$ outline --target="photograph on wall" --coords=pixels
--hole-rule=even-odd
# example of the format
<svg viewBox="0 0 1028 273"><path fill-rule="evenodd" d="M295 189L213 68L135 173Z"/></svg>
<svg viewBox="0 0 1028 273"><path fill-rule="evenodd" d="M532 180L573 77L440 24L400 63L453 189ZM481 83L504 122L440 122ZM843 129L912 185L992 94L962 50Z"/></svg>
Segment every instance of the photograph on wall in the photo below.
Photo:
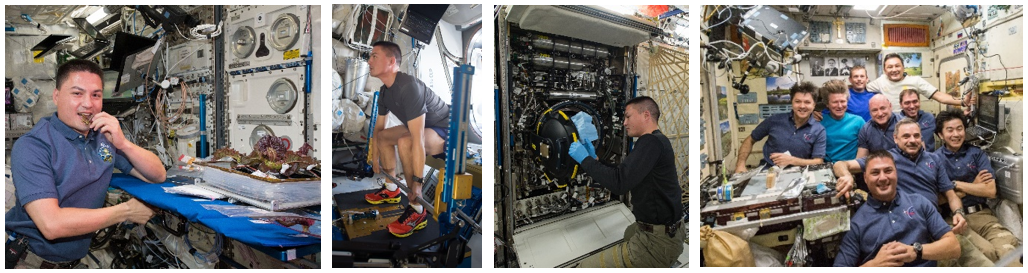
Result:
<svg viewBox="0 0 1028 273"><path fill-rule="evenodd" d="M922 53L898 53L903 59L904 66L905 70L908 76L922 76L922 66L921 68L922 60Z"/></svg>
<svg viewBox="0 0 1028 273"><path fill-rule="evenodd" d="M766 79L767 93L767 100L769 104L790 104L791 102L790 88L794 86L796 82L790 78L786 77L769 77Z"/></svg>
<svg viewBox="0 0 1028 273"><path fill-rule="evenodd" d="M821 57L809 57L810 71L810 75L816 77L825 76L825 58Z"/></svg>
<svg viewBox="0 0 1028 273"><path fill-rule="evenodd" d="M953 96L959 96L959 92L960 88L959 82L962 74L960 70L955 70L953 71L946 72L945 85L945 92Z"/></svg>
<svg viewBox="0 0 1028 273"><path fill-rule="evenodd" d="M721 135L722 153L722 157L728 157L732 150L732 145L733 143L731 135L731 127L730 122L726 120L719 124L719 130Z"/></svg>
<svg viewBox="0 0 1028 273"><path fill-rule="evenodd" d="M849 76L851 68L857 65L861 65L862 66L866 64L866 59L862 57L850 56L826 56L822 57L809 57L811 76L818 77L826 77Z"/></svg>

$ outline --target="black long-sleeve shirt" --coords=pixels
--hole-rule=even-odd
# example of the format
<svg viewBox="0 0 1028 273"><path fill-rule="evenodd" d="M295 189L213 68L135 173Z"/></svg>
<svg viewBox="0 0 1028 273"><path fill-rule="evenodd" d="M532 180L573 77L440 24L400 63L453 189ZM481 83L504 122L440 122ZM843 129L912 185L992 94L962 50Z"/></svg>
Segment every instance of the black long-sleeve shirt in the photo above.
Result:
<svg viewBox="0 0 1028 273"><path fill-rule="evenodd" d="M659 225L672 224L683 218L682 192L678 179L674 152L669 139L657 129L651 133L639 137L632 152L617 166L608 166L590 157L585 158L581 165L586 173L592 177L594 181L616 194L632 193L631 201L636 221Z"/></svg>

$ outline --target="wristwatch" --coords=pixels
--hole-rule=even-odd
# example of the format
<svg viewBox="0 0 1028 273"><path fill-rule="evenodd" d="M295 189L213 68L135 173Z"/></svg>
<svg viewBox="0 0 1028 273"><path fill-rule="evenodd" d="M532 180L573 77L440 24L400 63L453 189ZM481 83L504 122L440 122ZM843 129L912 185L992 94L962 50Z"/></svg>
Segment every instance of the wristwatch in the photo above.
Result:
<svg viewBox="0 0 1028 273"><path fill-rule="evenodd" d="M916 254L916 260L921 260L922 258L923 251L923 247L920 243L916 242L913 245L914 250Z"/></svg>
<svg viewBox="0 0 1028 273"><path fill-rule="evenodd" d="M957 214L961 215L961 216L966 218L966 215L963 208L959 208L961 209L954 210L951 215L951 217L956 216Z"/></svg>
<svg viewBox="0 0 1028 273"><path fill-rule="evenodd" d="M418 182L419 183L424 184L424 178L415 176L411 177L413 178L414 182Z"/></svg>

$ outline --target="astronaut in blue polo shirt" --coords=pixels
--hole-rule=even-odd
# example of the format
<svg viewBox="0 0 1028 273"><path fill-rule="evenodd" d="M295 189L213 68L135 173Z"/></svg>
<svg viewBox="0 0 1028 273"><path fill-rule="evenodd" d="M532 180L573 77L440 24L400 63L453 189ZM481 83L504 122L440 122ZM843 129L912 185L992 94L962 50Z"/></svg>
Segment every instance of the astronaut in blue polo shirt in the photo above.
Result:
<svg viewBox="0 0 1028 273"><path fill-rule="evenodd" d="M864 177L869 187L871 198L854 213L851 219L850 229L844 237L833 266L868 266L872 267L923 266L935 266L938 260L957 259L961 253L961 247L952 231L937 211L934 204L920 195L899 189L897 185L905 182L898 178L899 171L892 154L879 150L868 153Z"/></svg>
<svg viewBox="0 0 1028 273"><path fill-rule="evenodd" d="M895 164L899 171L899 189L906 193L920 195L927 199L934 205L939 205L939 195L942 194L947 200L947 206L952 210L953 229L956 234L964 234L967 224L965 220L962 203L954 190L955 186L944 169L944 160L935 154L926 152L923 146L920 128L916 122L910 119L904 119L897 123L894 135L894 140L898 148L887 150L894 156ZM848 195L855 185L851 172L860 172L867 162L865 157L854 160L838 162L833 166L838 182L836 188L839 192L837 196Z"/></svg>
<svg viewBox="0 0 1028 273"><path fill-rule="evenodd" d="M921 110L920 105L920 96L917 90L913 89L905 89L900 94L902 110L898 113L903 117L915 120L921 128L923 141L928 152L934 152L936 147L934 134L936 127L935 116L931 113Z"/></svg>
<svg viewBox="0 0 1028 273"><path fill-rule="evenodd" d="M53 97L58 111L52 116L41 119L30 132L21 137L13 146L11 157L12 178L16 188L17 203L5 216L5 230L15 241L29 247L17 261L17 268L74 268L87 253L92 236L95 231L126 221L145 224L155 213L136 199L110 207L102 207L114 168L148 182L163 182L167 173L157 156L127 140L116 117L102 111L103 93L102 69L94 63L83 60L74 60L61 65L58 69ZM8 260L8 267L16 261Z"/></svg>
<svg viewBox="0 0 1028 273"><path fill-rule="evenodd" d="M743 142L739 150L736 169L737 174L747 170L745 163L754 143L768 136L768 141L764 144L762 164L785 166L801 166L821 164L826 154L826 133L824 127L811 116L815 105L817 87L809 82L802 82L791 88L790 93L793 110L789 113L781 113L773 115L760 123Z"/></svg>
<svg viewBox="0 0 1028 273"><path fill-rule="evenodd" d="M869 100L868 104L872 119L868 121L863 125L858 133L858 143L857 158L865 157L869 151L878 150L888 150L896 147L893 137L896 124L901 117L893 112L892 105L888 100L886 96L881 94L876 94Z"/></svg>
<svg viewBox="0 0 1028 273"><path fill-rule="evenodd" d="M965 128L967 124L961 111L955 110L941 112L937 118L936 132L942 140L943 146L936 150L935 154L944 159L944 168L954 183L957 195L961 197L964 210L967 215L968 228L976 234L970 236L981 236L981 240L972 240L975 246L990 260L995 262L1016 248L1019 240L1009 230L999 223L999 220L987 204L987 199L996 198L997 189L993 175L995 171L987 154L979 148L965 143ZM1021 266L1015 260L1011 266Z"/></svg>

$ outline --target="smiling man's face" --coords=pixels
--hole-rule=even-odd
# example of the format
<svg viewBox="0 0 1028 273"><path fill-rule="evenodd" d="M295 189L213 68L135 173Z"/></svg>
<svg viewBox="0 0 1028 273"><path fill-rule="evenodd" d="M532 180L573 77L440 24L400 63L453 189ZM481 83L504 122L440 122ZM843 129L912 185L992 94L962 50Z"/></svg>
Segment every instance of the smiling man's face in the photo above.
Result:
<svg viewBox="0 0 1028 273"><path fill-rule="evenodd" d="M894 57L886 60L884 65L884 69L887 76L890 81L896 82L900 81L904 79L904 69L903 62L902 58L898 58Z"/></svg>
<svg viewBox="0 0 1028 273"><path fill-rule="evenodd" d="M865 181L869 189L870 194L876 199L880 201L887 202L894 200L896 192L898 176L894 161L892 158L879 157L866 161Z"/></svg>
<svg viewBox="0 0 1028 273"><path fill-rule="evenodd" d="M90 131L88 123L92 116L102 111L103 93L103 83L102 79L99 75L84 71L70 72L61 86L54 90L52 97L57 107L58 118L64 123L81 134L86 134Z"/></svg>

